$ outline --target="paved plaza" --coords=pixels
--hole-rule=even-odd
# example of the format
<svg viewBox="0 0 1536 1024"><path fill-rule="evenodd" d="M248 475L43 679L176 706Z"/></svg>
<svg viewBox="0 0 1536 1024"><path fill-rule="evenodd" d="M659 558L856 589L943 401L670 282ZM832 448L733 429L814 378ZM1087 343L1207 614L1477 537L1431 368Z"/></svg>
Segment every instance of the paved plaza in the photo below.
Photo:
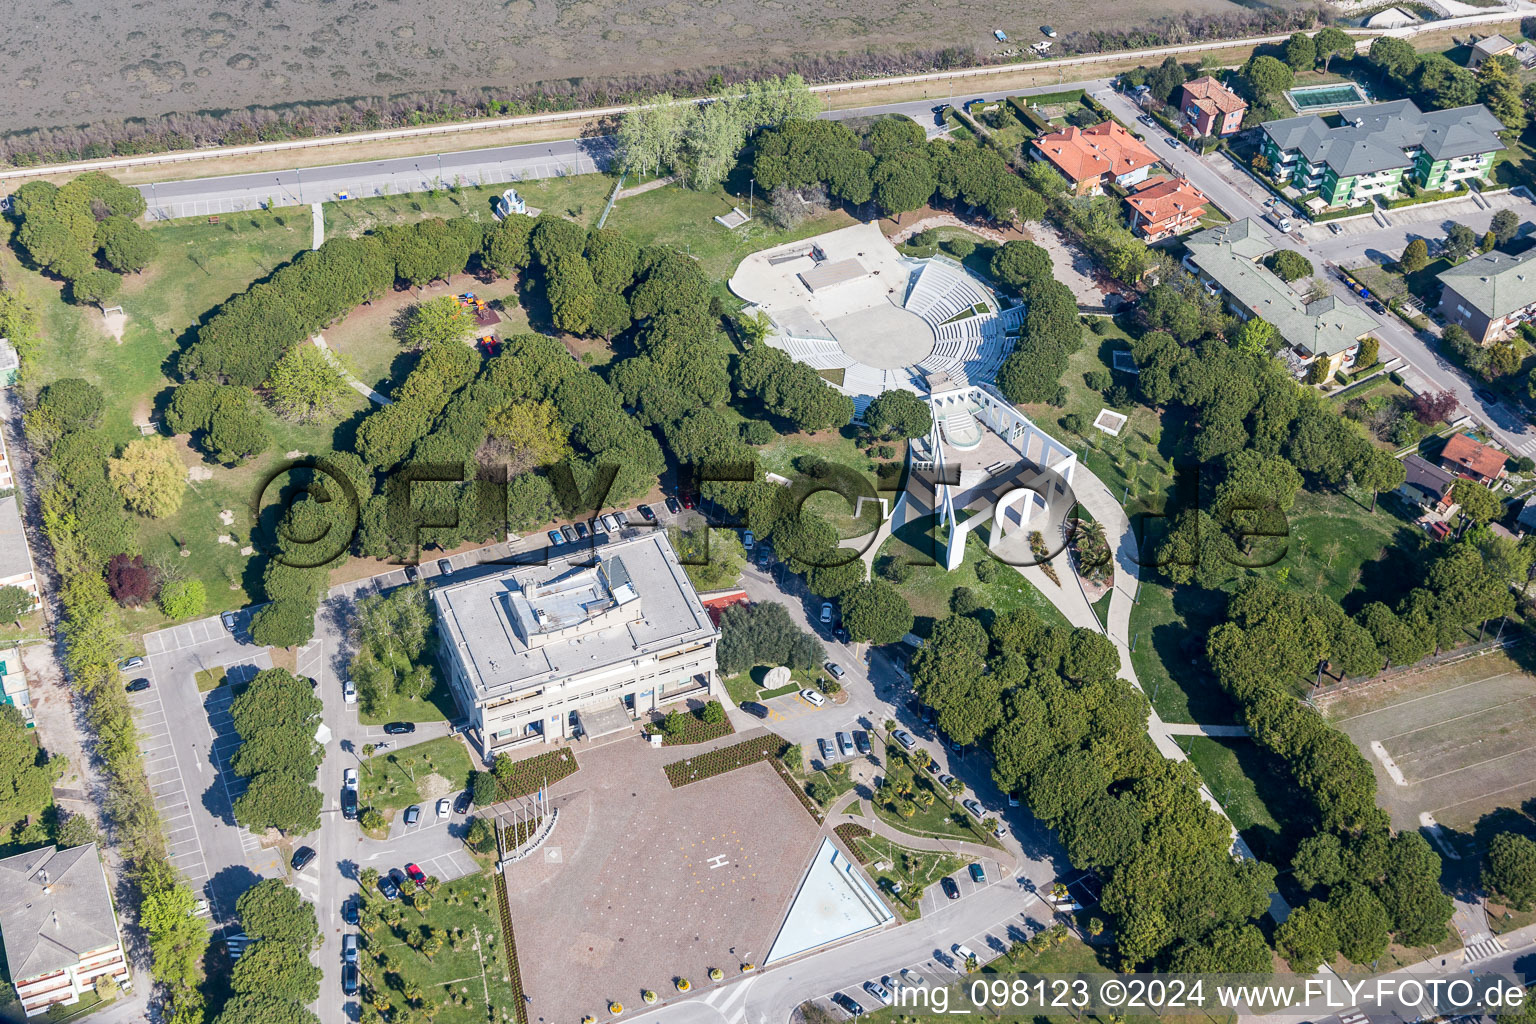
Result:
<svg viewBox="0 0 1536 1024"><path fill-rule="evenodd" d="M733 977L743 961L760 962L773 942L796 889L820 841L818 826L769 765L754 765L673 790L661 767L719 744L652 749L632 734L580 752L581 771L551 788L560 816L552 836L532 857L507 867L506 874L520 964L534 1022L576 1021L586 1014L602 1017L610 1000L638 1009L646 988L665 998L676 995L673 979L686 976L696 987L706 984L708 968L718 967Z"/></svg>

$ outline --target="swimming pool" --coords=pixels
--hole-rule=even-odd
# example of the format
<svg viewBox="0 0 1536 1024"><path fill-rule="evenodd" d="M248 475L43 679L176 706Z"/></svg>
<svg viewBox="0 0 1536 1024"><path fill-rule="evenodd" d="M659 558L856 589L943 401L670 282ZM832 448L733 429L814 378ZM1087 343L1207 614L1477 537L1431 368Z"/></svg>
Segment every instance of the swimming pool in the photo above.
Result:
<svg viewBox="0 0 1536 1024"><path fill-rule="evenodd" d="M1350 82L1330 84L1298 88L1287 91L1287 96L1292 106L1300 113L1336 109L1368 103L1369 101L1358 85Z"/></svg>

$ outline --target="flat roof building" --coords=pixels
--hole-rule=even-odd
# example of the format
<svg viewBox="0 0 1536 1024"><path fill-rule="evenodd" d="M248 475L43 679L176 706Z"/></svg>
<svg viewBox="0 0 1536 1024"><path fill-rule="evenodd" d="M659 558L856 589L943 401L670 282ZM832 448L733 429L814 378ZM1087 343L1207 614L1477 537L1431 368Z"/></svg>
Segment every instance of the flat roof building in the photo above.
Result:
<svg viewBox="0 0 1536 1024"><path fill-rule="evenodd" d="M23 523L18 495L13 493L0 498L0 587L15 586L27 592L33 599L32 612L41 609L40 590ZM0 480L6 481L1 486L13 488L14 482L2 439L0 439Z"/></svg>
<svg viewBox="0 0 1536 1024"><path fill-rule="evenodd" d="M569 737L582 729L582 713L612 720L603 714L622 708L630 719L675 701L715 693L715 646L718 633L662 530L636 530L635 534L535 566L521 566L432 590L440 637L439 655L457 703L486 758L508 747Z"/></svg>
<svg viewBox="0 0 1536 1024"><path fill-rule="evenodd" d="M44 1013L53 1005L72 1005L102 975L112 975L122 989L131 987L115 913L97 846L92 844L61 850L51 845L0 860L0 928L9 972L26 1017Z"/></svg>

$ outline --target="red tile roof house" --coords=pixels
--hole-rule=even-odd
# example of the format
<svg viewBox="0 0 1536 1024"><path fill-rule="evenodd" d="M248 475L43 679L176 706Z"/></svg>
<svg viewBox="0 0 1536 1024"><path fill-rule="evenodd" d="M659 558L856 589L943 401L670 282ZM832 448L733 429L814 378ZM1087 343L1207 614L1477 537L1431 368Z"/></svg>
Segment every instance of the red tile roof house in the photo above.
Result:
<svg viewBox="0 0 1536 1024"><path fill-rule="evenodd" d="M1084 129L1073 127L1037 138L1032 145L1031 156L1049 163L1065 176L1076 195L1097 194L1110 181L1128 187L1139 183L1148 177L1151 166L1157 162L1157 155L1116 121L1107 121Z"/></svg>
<svg viewBox="0 0 1536 1024"><path fill-rule="evenodd" d="M1155 241L1196 228L1206 210L1207 196L1187 179L1158 176L1142 183L1124 200L1132 209L1132 229L1150 242Z"/></svg>
<svg viewBox="0 0 1536 1024"><path fill-rule="evenodd" d="M1464 434L1456 434L1448 440L1440 455L1440 460L1445 467L1465 478L1490 486L1506 475L1507 454L1496 448L1481 444Z"/></svg>
<svg viewBox="0 0 1536 1024"><path fill-rule="evenodd" d="M1180 109L1186 123L1199 135L1223 136L1238 131L1247 109L1247 103L1210 76L1204 76L1183 85Z"/></svg>

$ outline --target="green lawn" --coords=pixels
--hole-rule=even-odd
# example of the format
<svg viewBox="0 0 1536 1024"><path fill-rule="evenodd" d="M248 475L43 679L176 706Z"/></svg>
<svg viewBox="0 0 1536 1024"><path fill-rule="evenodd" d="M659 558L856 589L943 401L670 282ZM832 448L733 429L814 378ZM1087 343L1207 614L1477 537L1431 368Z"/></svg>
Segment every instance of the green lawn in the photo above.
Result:
<svg viewBox="0 0 1536 1024"><path fill-rule="evenodd" d="M1309 832L1307 799L1297 793L1293 777L1283 764L1249 738L1177 737L1209 788L1257 857L1285 871L1294 855L1296 841Z"/></svg>
<svg viewBox="0 0 1536 1024"><path fill-rule="evenodd" d="M845 212L835 211L807 220L788 232L777 228L762 216L762 195L758 194L753 219L732 231L712 220L716 216L729 213L733 206L748 210L746 183L742 181L739 196L721 187L706 191L692 191L672 184L617 201L606 225L644 244L666 244L681 249L698 259L702 270L713 281L728 281L741 259L753 252L857 223ZM532 194L525 193L530 204L537 205Z"/></svg>
<svg viewBox="0 0 1536 1024"><path fill-rule="evenodd" d="M1171 588L1155 581L1155 570L1147 570L1129 620L1134 642L1130 657L1138 680L1159 716L1165 721L1210 724L1233 724L1236 707L1208 670L1203 654L1202 638L1225 618L1225 592L1190 586Z"/></svg>
<svg viewBox="0 0 1536 1024"><path fill-rule="evenodd" d="M100 311L63 302L60 285L22 267L9 247L0 249L0 275L27 295L39 312L42 336L30 372L35 385L66 377L82 377L100 387L105 397L102 430L119 445L141 435L137 425L160 417L174 381L167 375L189 332L212 308L310 247L311 218L307 209L227 215L214 225L203 219L153 224L148 228L160 244L159 255L142 274L126 277L120 299L127 319L121 343L106 332ZM240 549L251 542L250 504L258 484L290 451L325 452L331 448L332 425L301 426L267 415L273 442L267 455L239 469L208 466L200 454L185 448L182 456L189 466L211 469L211 478L190 483L180 512L163 520L136 518L140 546L147 561L168 563L207 586L210 613L249 604L260 585ZM144 632L168 624L154 605L123 613L129 629ZM344 420L364 404L361 395L345 399L339 414ZM234 513L232 525L219 520L224 510Z"/></svg>
<svg viewBox="0 0 1536 1024"><path fill-rule="evenodd" d="M1404 580L1417 579L1431 543L1401 512L1396 500L1378 500L1376 512L1370 512L1370 493L1349 496L1331 491L1301 491L1287 517L1290 535L1286 540L1287 557L1276 566L1290 568L1288 585L1324 592L1353 613L1366 603L1379 600L1393 606L1402 594Z"/></svg>
<svg viewBox="0 0 1536 1024"><path fill-rule="evenodd" d="M440 886L425 916L404 904L398 925L381 924L372 936L364 935L362 975L366 984L388 986L390 1001L403 1005L405 991L419 988L436 1024L482 1024L511 1021L519 995L506 977L506 953L495 896L486 875L473 875ZM430 959L405 941L411 932L425 934L435 927L446 935L442 948ZM390 967L387 972L376 965L379 954L387 954Z"/></svg>
<svg viewBox="0 0 1536 1024"><path fill-rule="evenodd" d="M456 716L457 712L452 695L446 682L442 677L435 659L431 657L429 645L427 663L432 672L434 684L425 697L405 696L392 691L381 706L374 707L370 712L364 712L359 704L358 718L363 724L377 725L392 721L423 722L447 721Z"/></svg>
<svg viewBox="0 0 1536 1024"><path fill-rule="evenodd" d="M484 187L474 186L458 189L442 188L436 194L424 193L365 198L325 204L326 234L344 233L356 236L383 224L409 222L435 217L449 218L465 216L486 222L493 221L493 204L508 185L498 184ZM543 212L575 220L585 226L594 225L614 184L613 179L601 174L589 174L520 182L514 185L530 206Z"/></svg>
<svg viewBox="0 0 1536 1024"><path fill-rule="evenodd" d="M968 535L965 560L959 570L949 573L936 558L942 559L942 546L935 541L936 517L928 517L910 522L894 532L881 546L876 559L893 556L903 559L913 566L910 579L898 586L915 613L914 633L926 637L935 621L950 614L950 600L955 589L963 585L981 593L987 614L994 615L1025 607L1033 609L1046 624L1067 626L1067 621L1051 602L1013 567L997 562L1000 571L992 582L983 584L976 577L975 566L990 557L977 530Z"/></svg>
<svg viewBox="0 0 1536 1024"><path fill-rule="evenodd" d="M453 792L467 788L472 767L470 757L460 739L449 736L375 754L364 760L360 770L361 782L360 805L384 811L399 810L422 801L419 785L427 775L436 773L448 781Z"/></svg>
<svg viewBox="0 0 1536 1024"><path fill-rule="evenodd" d="M772 666L758 665L748 671L724 678L727 691L738 705L744 701L755 701L767 699L804 688L816 688L816 680L822 673L817 669L791 669L791 683L776 689L764 689L764 679Z"/></svg>
<svg viewBox="0 0 1536 1024"><path fill-rule="evenodd" d="M220 666L197 671L194 676L198 692L208 692L226 683L226 670Z"/></svg>
<svg viewBox="0 0 1536 1024"><path fill-rule="evenodd" d="M895 897L897 908L908 922L920 916L918 906L927 887L966 866L969 861L947 854L914 850L893 843L885 838L871 835L859 838L856 843L865 859L866 871L884 893L892 894L891 882L900 882L902 893ZM876 864L889 864L886 868L877 869Z"/></svg>

